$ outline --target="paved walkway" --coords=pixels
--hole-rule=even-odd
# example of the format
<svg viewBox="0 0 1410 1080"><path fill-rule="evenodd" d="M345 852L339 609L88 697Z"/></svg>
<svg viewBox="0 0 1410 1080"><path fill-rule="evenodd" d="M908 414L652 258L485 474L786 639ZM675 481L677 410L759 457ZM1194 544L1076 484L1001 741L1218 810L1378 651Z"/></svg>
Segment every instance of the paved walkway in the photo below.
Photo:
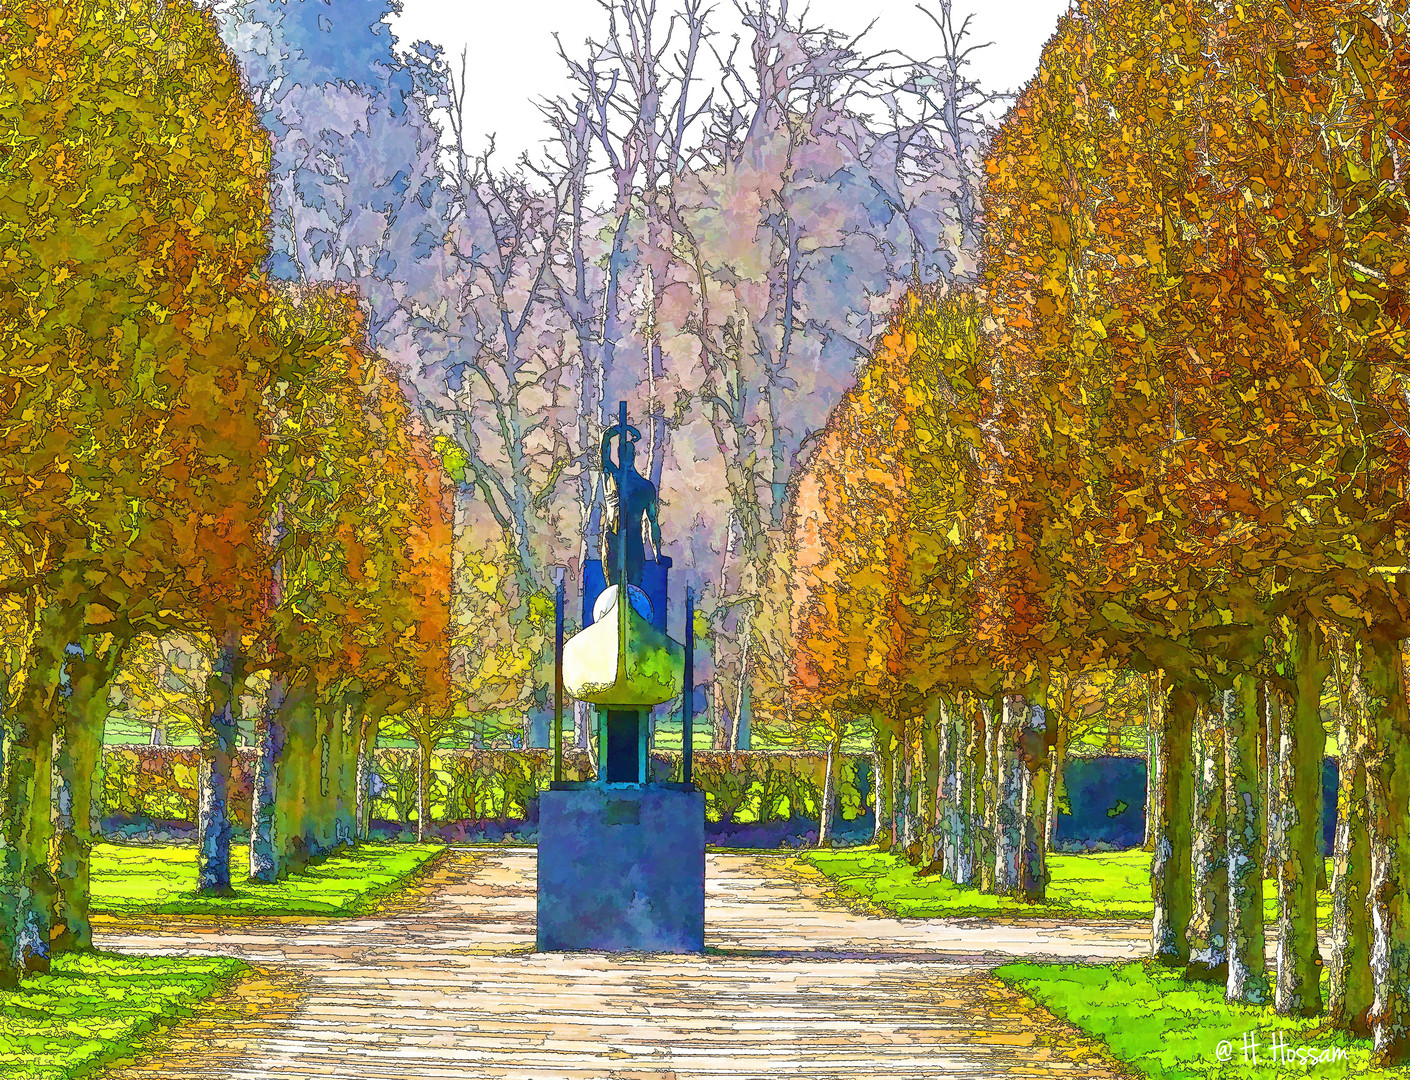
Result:
<svg viewBox="0 0 1410 1080"><path fill-rule="evenodd" d="M456 852L410 898L375 918L233 925L189 920L123 924L99 933L100 947L147 953L216 953L240 956L259 970L164 1038L149 1058L110 1074L113 1080L305 1078L352 1080L505 1080L720 1078L1119 1077L1120 1073L1071 1028L1027 1007L984 972L1006 956L1109 959L1139 956L1145 944L1145 927L1122 922L1068 927L1047 921L1007 925L872 918L831 902L821 881L791 875L777 857L711 854L707 870L707 956L667 957L533 953L535 864L532 850Z"/></svg>

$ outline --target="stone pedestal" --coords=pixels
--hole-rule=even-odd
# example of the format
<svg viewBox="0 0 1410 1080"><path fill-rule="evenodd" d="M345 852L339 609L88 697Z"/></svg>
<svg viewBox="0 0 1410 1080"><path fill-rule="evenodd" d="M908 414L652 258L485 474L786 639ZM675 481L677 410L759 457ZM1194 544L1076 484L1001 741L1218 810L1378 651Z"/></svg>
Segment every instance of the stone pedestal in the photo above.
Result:
<svg viewBox="0 0 1410 1080"><path fill-rule="evenodd" d="M702 953L704 948L704 793L678 785L604 786L593 783L562 783L541 794L539 806L537 950L542 951L578 951Z"/></svg>

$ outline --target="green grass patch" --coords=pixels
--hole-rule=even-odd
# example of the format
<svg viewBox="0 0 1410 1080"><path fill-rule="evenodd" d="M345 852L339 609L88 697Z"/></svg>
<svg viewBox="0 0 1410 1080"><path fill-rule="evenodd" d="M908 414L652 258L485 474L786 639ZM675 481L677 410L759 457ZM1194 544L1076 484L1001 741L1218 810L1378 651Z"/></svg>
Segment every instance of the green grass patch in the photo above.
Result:
<svg viewBox="0 0 1410 1080"><path fill-rule="evenodd" d="M1285 1073L1321 1077L1405 1078L1405 1070L1370 1069L1371 1043L1321 1029L1322 1020L1279 1017L1269 1008L1225 1004L1223 985L1185 982L1180 971L1160 968L1143 961L1110 966L1016 963L997 968L994 975L1105 1044L1111 1054L1146 1076L1176 1080L1236 1077L1266 1077Z"/></svg>
<svg viewBox="0 0 1410 1080"><path fill-rule="evenodd" d="M112 914L347 916L367 913L443 849L441 845L370 843L331 857L301 873L272 884L247 881L248 849L243 846L232 847L233 897L196 896L196 849L190 845L147 846L104 844L95 846L91 867L91 911Z"/></svg>
<svg viewBox="0 0 1410 1080"><path fill-rule="evenodd" d="M140 1041L160 1024L188 1016L194 1003L209 996L247 968L241 961L229 958L137 957L95 953L56 957L50 975L26 977L17 990L0 991L0 1075L13 1080L62 1080L87 1074L103 1064L132 1054Z"/></svg>
<svg viewBox="0 0 1410 1080"><path fill-rule="evenodd" d="M869 846L805 852L799 859L817 868L840 887L888 913L905 918L946 917L1076 917L1100 919L1150 919L1153 915L1150 882L1150 854L1141 850L1048 856L1050 877L1046 904L1032 905L1013 898L984 894L971 887L960 887L938 875L923 877L903 858ZM1276 918L1276 885L1270 880L1265 881L1265 919L1270 922ZM1330 896L1324 893L1319 898L1319 921L1330 921Z"/></svg>

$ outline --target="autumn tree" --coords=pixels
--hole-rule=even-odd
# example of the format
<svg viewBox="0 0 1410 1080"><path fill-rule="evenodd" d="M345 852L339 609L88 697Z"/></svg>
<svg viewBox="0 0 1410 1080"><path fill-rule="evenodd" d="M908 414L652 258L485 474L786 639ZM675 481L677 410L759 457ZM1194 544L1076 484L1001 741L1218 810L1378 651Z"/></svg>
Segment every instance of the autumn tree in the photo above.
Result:
<svg viewBox="0 0 1410 1080"><path fill-rule="evenodd" d="M5 179L0 274L9 285L0 306L6 372L3 493L6 546L22 572L11 588L40 590L24 693L11 713L3 796L3 977L45 964L55 878L65 900L56 947L86 946L87 801L110 681L125 644L138 632L203 622L200 594L242 564L250 523L244 512L260 478L260 397L276 357L258 331L265 294L255 272L264 255L266 142L210 17L189 4L13 3L1 15L0 107ZM49 870L49 754L60 734L60 779L76 801Z"/></svg>

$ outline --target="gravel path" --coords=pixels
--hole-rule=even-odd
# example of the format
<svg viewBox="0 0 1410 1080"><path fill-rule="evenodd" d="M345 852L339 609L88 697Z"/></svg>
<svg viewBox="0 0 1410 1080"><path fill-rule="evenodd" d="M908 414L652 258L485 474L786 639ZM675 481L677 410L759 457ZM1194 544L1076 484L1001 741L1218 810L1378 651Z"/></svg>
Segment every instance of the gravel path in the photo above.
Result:
<svg viewBox="0 0 1410 1080"><path fill-rule="evenodd" d="M699 958L534 953L535 856L531 850L455 851L410 895L374 918L286 922L157 919L100 923L99 947L145 953L235 955L255 965L258 972L156 1042L149 1057L108 1074L109 1078L332 1078L386 1080L758 1078L1117 1077L1123 1075L1074 1029L1028 1007L986 973L1005 958L1116 959L1141 955L1148 932L1144 924L895 920L855 913L830 898L824 881L773 855L710 854L707 869L707 954Z"/></svg>

